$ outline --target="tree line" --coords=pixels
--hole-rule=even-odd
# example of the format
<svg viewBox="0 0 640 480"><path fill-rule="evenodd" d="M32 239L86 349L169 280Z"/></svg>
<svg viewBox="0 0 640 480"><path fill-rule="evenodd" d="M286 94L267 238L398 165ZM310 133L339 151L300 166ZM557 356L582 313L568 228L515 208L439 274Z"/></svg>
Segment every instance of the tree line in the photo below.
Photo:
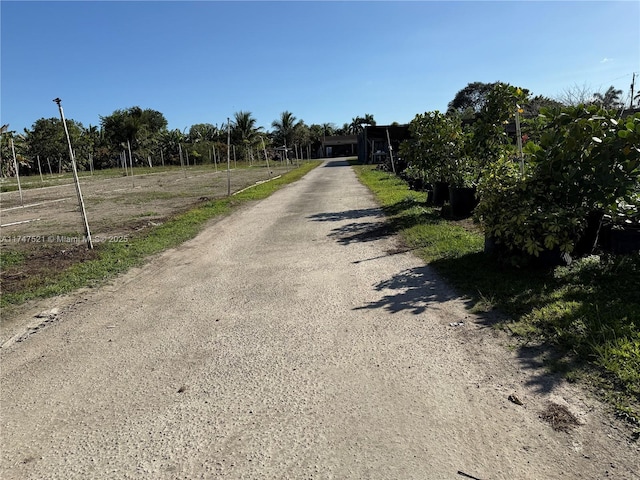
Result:
<svg viewBox="0 0 640 480"><path fill-rule="evenodd" d="M116 168L126 161L135 166L154 164L179 165L184 162L211 163L227 157L227 135L229 130L234 151L239 161L251 161L268 151L271 157L295 150L315 157L324 137L338 135L357 135L368 125L376 126L376 122L372 113L355 117L340 127L333 123L313 124L309 125L286 110L272 123L270 131L259 125L250 111L237 111L231 120L222 124L200 123L192 125L188 130L168 129L168 122L161 112L134 106L129 108L116 110L110 115L100 117L100 126L85 126L71 118L66 120L78 168L82 170ZM39 159L43 171L60 172L69 171L71 167L64 130L58 118L41 118L23 132L7 131L0 136L0 174L4 177L14 175L13 149L21 174L37 173ZM576 86L563 92L556 100L542 96L533 97L527 106L529 115L534 115L542 107L583 104L599 106L606 109L623 108L622 91L611 86L604 92L589 92L589 88ZM470 119L481 110L487 95L497 83L471 82L457 93L448 106L448 112L460 114L462 118Z"/></svg>
<svg viewBox="0 0 640 480"><path fill-rule="evenodd" d="M315 155L325 137L337 135L356 135L362 131L365 125L376 125L372 113L357 117L339 127L332 123L314 124L308 125L289 111L284 111L272 122L270 131L259 125L250 111L237 111L228 122L220 124L200 123L192 125L188 130L168 129L168 122L160 111L133 106L129 108L116 110L110 115L100 117L100 125L84 127L81 122L66 118L67 128L75 154L76 166L82 170L115 168L127 163L135 166L150 165L180 165L185 162L200 163L226 162L228 133L236 160L250 162L256 159L264 159L265 152L274 159L287 155L295 157L299 150L301 156ZM42 171L55 173L71 170L67 140L59 118L40 118L22 133L11 131L3 132L0 145L1 174L5 177L14 175L13 149L21 174L37 173L40 165Z"/></svg>

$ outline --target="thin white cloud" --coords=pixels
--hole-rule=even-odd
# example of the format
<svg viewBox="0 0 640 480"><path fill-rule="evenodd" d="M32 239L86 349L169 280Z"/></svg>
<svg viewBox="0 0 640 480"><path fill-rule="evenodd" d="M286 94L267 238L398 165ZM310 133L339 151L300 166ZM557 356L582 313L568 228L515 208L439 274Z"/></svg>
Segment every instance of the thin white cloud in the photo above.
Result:
<svg viewBox="0 0 640 480"><path fill-rule="evenodd" d="M604 58L599 62L602 63L608 63L613 61L613 59L605 57L606 58Z"/></svg>

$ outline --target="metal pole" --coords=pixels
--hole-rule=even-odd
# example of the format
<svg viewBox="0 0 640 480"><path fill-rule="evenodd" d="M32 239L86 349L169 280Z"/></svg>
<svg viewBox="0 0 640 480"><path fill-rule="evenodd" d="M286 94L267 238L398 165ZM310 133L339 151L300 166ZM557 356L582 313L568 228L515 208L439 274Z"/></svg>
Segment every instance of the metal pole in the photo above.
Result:
<svg viewBox="0 0 640 480"><path fill-rule="evenodd" d="M67 139L74 177L74 178L79 205L80 206L84 224L87 241L87 245L89 249L93 249L92 241L84 204L78 177L76 165L72 147L69 134L63 112L60 99L57 98L53 100L58 106L60 115Z"/></svg>
<svg viewBox="0 0 640 480"><path fill-rule="evenodd" d="M11 145L13 157L14 166L20 197L22 207L23 205L24 207L23 196L20 181L19 175L19 171L14 145L13 138L11 138Z"/></svg>

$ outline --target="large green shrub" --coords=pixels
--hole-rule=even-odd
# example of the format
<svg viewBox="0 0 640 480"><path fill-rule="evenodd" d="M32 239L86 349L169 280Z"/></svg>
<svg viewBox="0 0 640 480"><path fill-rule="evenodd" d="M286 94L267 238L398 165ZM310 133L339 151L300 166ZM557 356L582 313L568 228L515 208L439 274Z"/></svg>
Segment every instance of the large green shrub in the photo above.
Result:
<svg viewBox="0 0 640 480"><path fill-rule="evenodd" d="M416 115L409 125L410 139L403 141L400 147L400 154L407 161L409 168L423 172L424 178L427 182L431 183L448 181L456 160L460 157L462 131L460 119L455 116L446 115L436 111Z"/></svg>
<svg viewBox="0 0 640 480"><path fill-rule="evenodd" d="M561 252L570 253L585 231L588 213L596 211L605 212L615 207L620 201L631 202L637 190L640 171L640 113L619 122L597 107L580 106L541 111L547 123L542 132L539 143L529 142L525 147L529 154L523 174L519 172L518 166L504 156L490 163L480 183L480 203L476 209L476 216L481 220L488 235L511 250L536 255L543 251L558 248Z"/></svg>

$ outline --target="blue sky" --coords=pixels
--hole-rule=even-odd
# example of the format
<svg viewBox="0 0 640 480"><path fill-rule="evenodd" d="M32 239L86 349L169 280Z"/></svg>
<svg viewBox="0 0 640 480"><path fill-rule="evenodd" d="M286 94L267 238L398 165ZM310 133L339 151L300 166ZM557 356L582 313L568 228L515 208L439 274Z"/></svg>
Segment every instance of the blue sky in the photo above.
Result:
<svg viewBox="0 0 640 480"><path fill-rule="evenodd" d="M417 113L435 110L444 111L457 92L471 82L507 82L553 98L576 86L603 92L612 84L628 98L632 75L636 71L636 91L640 89L640 1L573 2L547 1L426 1L328 2L290 1L277 2L163 1L45 1L0 1L1 24L1 123L16 131L31 127L37 119L59 116L52 98L61 97L66 117L86 125L99 125L100 117L135 105L163 112L170 129L187 129L195 123L222 124L237 111L250 111L266 131L285 109L308 124L331 122L339 126L357 116L371 113L379 124L408 123Z"/></svg>

